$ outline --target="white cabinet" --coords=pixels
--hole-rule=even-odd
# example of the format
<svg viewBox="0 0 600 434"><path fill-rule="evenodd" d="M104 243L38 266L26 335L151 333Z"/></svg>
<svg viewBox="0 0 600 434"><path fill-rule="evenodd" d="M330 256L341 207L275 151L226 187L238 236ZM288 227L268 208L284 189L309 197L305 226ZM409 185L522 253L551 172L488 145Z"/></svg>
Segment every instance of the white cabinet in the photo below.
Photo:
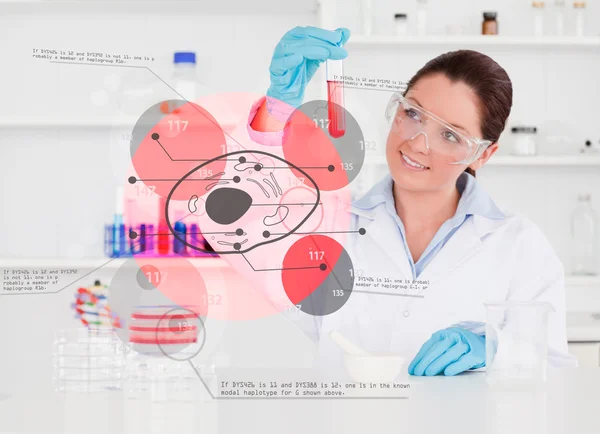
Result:
<svg viewBox="0 0 600 434"><path fill-rule="evenodd" d="M576 357L579 362L579 367L600 367L600 343L594 342L573 342L568 344L569 353Z"/></svg>
<svg viewBox="0 0 600 434"><path fill-rule="evenodd" d="M568 346L569 352L578 359L580 367L600 367L600 315L597 310L598 306L594 303L598 296L598 287L593 288L589 284L591 292L583 292L580 287L576 292L573 287L568 289L571 300L571 305L580 304L587 302L587 306L595 310L595 312L567 311L566 317ZM575 304L572 296L576 294L579 299ZM571 279L572 283L577 280Z"/></svg>

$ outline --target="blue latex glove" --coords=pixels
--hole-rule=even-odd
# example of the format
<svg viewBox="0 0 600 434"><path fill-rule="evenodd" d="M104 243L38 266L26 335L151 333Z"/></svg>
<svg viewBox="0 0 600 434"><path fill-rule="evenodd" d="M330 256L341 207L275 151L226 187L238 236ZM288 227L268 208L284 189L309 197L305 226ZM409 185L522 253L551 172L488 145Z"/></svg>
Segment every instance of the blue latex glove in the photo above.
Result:
<svg viewBox="0 0 600 434"><path fill-rule="evenodd" d="M433 376L442 373L447 376L455 375L467 370L484 367L486 361L485 336L480 336L459 327L452 327L435 332L429 340L425 342L409 366L408 371L410 375L423 376Z"/></svg>
<svg viewBox="0 0 600 434"><path fill-rule="evenodd" d="M347 50L341 47L350 37L350 29L342 28L331 31L315 27L309 26L307 27L296 27L285 34L275 48L270 65L270 86L267 91L267 96L275 98L297 108L302 104L305 88L321 63L328 59L339 60L347 57Z"/></svg>

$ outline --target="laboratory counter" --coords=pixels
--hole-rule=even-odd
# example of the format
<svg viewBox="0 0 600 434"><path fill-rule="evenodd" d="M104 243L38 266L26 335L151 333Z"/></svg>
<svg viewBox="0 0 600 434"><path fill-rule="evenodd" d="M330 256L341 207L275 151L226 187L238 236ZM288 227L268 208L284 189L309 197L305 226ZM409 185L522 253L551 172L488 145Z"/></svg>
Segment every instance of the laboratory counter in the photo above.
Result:
<svg viewBox="0 0 600 434"><path fill-rule="evenodd" d="M204 394L192 402L156 402L127 399L122 391L82 394L60 393L34 394L25 391L9 396L0 396L0 432L126 433L246 433L349 433L492 434L553 434L557 433L597 434L600 430L598 414L600 398L600 369L571 368L548 371L548 380L542 389L493 389L487 385L485 372L474 372L452 377L410 377L411 390L407 399L285 399L265 399L215 400Z"/></svg>

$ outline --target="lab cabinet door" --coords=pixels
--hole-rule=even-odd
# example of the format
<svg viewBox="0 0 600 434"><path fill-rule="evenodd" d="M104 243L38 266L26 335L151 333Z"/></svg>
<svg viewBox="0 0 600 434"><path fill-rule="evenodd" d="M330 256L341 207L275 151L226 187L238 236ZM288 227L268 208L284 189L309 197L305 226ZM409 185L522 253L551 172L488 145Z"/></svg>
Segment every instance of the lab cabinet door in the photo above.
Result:
<svg viewBox="0 0 600 434"><path fill-rule="evenodd" d="M600 343L590 342L572 342L568 344L569 353L573 355L578 359L579 363L579 367L600 367Z"/></svg>

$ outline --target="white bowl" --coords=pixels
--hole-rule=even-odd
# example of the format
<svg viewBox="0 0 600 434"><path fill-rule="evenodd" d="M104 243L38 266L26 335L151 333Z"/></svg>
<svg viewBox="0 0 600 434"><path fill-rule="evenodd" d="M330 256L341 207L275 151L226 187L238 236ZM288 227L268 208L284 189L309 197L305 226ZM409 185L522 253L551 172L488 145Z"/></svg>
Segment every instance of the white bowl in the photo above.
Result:
<svg viewBox="0 0 600 434"><path fill-rule="evenodd" d="M369 356L355 355L344 353L344 363L350 377L356 382L361 382L365 383L370 382L385 382L383 383L393 382L405 369L406 359L402 356L398 354L388 353L376 353Z"/></svg>

